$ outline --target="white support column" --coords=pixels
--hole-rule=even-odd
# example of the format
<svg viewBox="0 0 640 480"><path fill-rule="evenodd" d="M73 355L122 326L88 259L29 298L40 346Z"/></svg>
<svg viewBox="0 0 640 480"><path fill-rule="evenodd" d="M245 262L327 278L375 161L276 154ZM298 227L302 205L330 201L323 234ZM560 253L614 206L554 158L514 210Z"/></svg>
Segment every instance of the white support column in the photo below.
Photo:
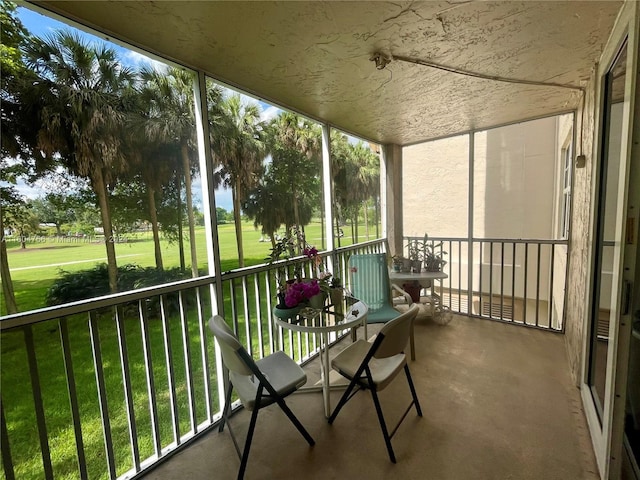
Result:
<svg viewBox="0 0 640 480"><path fill-rule="evenodd" d="M325 234L326 250L331 252L334 248L334 240L333 229L334 223L333 200L333 188L331 162L331 148L330 127L326 124L322 124L322 180L324 201L325 223ZM334 266L330 264L329 266L330 270Z"/></svg>
<svg viewBox="0 0 640 480"><path fill-rule="evenodd" d="M210 136L208 118L208 108L206 102L206 79L203 72L198 72L198 78L194 85L195 118L200 172L202 185L202 196L205 224L206 239L209 274L219 277L220 273L220 264L219 245L217 232L216 209L213 187L213 162L209 140ZM220 282L216 282L216 291L212 298L214 311L223 315L222 287Z"/></svg>
<svg viewBox="0 0 640 480"><path fill-rule="evenodd" d="M383 164L381 171L385 174L384 179L382 203L383 201L382 210L384 212L383 225L383 232L388 239L390 255L402 254L403 250L403 214L402 203L403 199L402 190L402 146L394 144L387 144L382 146L382 155L381 159Z"/></svg>
<svg viewBox="0 0 640 480"><path fill-rule="evenodd" d="M206 78L203 72L199 71L198 76L194 84L194 99L197 142L202 189L202 197L205 225L208 265L209 274L216 276L217 280L210 290L212 312L218 313L224 317L224 306L222 286L220 279L221 272L216 210L213 186L213 162L210 145L210 138L206 89ZM218 403L224 408L225 395L228 382L228 371L224 369L220 349L215 347L215 360L217 380Z"/></svg>

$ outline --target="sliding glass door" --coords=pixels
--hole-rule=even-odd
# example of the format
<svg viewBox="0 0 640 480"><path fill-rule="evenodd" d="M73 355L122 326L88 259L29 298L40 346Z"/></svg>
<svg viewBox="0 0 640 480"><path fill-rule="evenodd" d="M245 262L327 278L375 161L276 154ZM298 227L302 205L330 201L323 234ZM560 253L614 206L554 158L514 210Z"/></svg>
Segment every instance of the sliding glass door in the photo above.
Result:
<svg viewBox="0 0 640 480"><path fill-rule="evenodd" d="M638 55L637 36L638 6L630 1L623 9L601 59L596 98L598 102L592 177L594 202L592 212L590 286L587 302L588 322L586 326L582 395L601 478L619 478L621 470L632 475L634 456L639 450L630 446L629 440L636 432L631 404L640 400L634 397L637 383L638 368L633 361L632 322L638 229L640 202L640 173L638 141L638 109L636 100ZM638 427L640 427L640 408L638 408Z"/></svg>

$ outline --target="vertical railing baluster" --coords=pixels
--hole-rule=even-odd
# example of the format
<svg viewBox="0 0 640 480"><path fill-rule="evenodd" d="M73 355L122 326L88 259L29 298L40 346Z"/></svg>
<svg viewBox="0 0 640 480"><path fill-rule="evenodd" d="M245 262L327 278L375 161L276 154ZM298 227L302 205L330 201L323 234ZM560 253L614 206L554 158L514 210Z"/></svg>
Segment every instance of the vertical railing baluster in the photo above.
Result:
<svg viewBox="0 0 640 480"><path fill-rule="evenodd" d="M535 321L535 325L538 326L539 324L539 314L540 292L540 278L541 256L541 252L542 244L538 242L537 245L537 258L536 281L536 306Z"/></svg>
<svg viewBox="0 0 640 480"><path fill-rule="evenodd" d="M36 355L32 327L29 325L23 329L31 383L39 438L45 479L49 480L54 478L51 460L45 416Z"/></svg>
<svg viewBox="0 0 640 480"><path fill-rule="evenodd" d="M175 377L169 320L166 302L165 295L159 295L164 347L164 352L166 363L170 405L172 417L172 426L174 441L176 445L180 445L180 432L179 415L175 382Z"/></svg>
<svg viewBox="0 0 640 480"><path fill-rule="evenodd" d="M462 313L461 294L462 289L461 284L462 264L461 260L462 242L458 240L458 256L457 254L458 260L458 311ZM469 309L467 306L467 313L469 313Z"/></svg>
<svg viewBox="0 0 640 480"><path fill-rule="evenodd" d="M231 311L232 321L232 327L235 334L239 336L239 327L237 310L236 287L235 283L236 279L232 279L228 281L230 292Z"/></svg>
<svg viewBox="0 0 640 480"><path fill-rule="evenodd" d="M551 254L551 258L549 268L549 272L550 282L548 295L547 318L548 328L558 330L552 326L553 310L553 293L554 275L555 249L555 244L550 244Z"/></svg>
<svg viewBox="0 0 640 480"><path fill-rule="evenodd" d="M501 266L500 275L500 319L504 321L504 308L503 310L504 304L504 241L501 241L500 244Z"/></svg>
<svg viewBox="0 0 640 480"><path fill-rule="evenodd" d="M306 351L306 355L307 357L310 356L311 349L310 344L310 336L308 332L305 332L304 339L305 337L305 343L304 341Z"/></svg>
<svg viewBox="0 0 640 480"><path fill-rule="evenodd" d="M140 458L133 397L130 372L125 328L122 317L121 306L117 306L115 310L116 330L118 339L121 369L123 384L125 405L129 430L129 438L133 463L135 472L140 472Z"/></svg>
<svg viewBox="0 0 640 480"><path fill-rule="evenodd" d="M194 384L191 351L191 345L189 331L188 318L184 306L184 290L180 290L178 293L178 297L180 321L182 329L182 336L184 363L187 392L187 399L189 407L189 414L192 432L197 432L197 428L196 405L194 393Z"/></svg>
<svg viewBox="0 0 640 480"><path fill-rule="evenodd" d="M115 462L109 413L108 408L105 378L104 376L103 363L98 324L98 320L96 311L89 311L89 325L94 365L98 395L99 407L101 415L107 465L109 474L111 479L115 479L116 475Z"/></svg>
<svg viewBox="0 0 640 480"><path fill-rule="evenodd" d="M494 266L493 262L493 258L494 242L490 240L489 245L490 249L489 276L489 318L493 318L493 266Z"/></svg>
<svg viewBox="0 0 640 480"><path fill-rule="evenodd" d="M9 441L8 432L2 399L0 395L0 449L4 472L5 476L5 480L15 480L15 476Z"/></svg>
<svg viewBox="0 0 640 480"><path fill-rule="evenodd" d="M515 321L515 288L516 274L515 276L516 268L516 243L515 240L512 244L512 279L511 286L512 284L511 293L511 303L512 317L512 321Z"/></svg>
<svg viewBox="0 0 640 480"><path fill-rule="evenodd" d="M287 332L289 347L289 356L290 356L295 359L295 355L293 339L293 331L289 331Z"/></svg>
<svg viewBox="0 0 640 480"><path fill-rule="evenodd" d="M451 278L453 273L451 269L451 264L453 255L452 248L453 244L451 240L448 241L448 242L449 262L450 263L449 268L449 273L447 281L448 289L448 307L451 308L452 300L452 278Z"/></svg>
<svg viewBox="0 0 640 480"><path fill-rule="evenodd" d="M528 249L529 243L525 241L524 245L525 249L524 264L524 292L523 296L524 300L523 315L523 322L526 326L527 322L527 301L528 273Z"/></svg>
<svg viewBox="0 0 640 480"><path fill-rule="evenodd" d="M82 480L88 479L87 468L81 422L77 392L69 338L68 327L66 318L59 318L59 330L62 347L68 393L69 397L76 449L78 461L79 477Z"/></svg>
<svg viewBox="0 0 640 480"><path fill-rule="evenodd" d="M303 357L302 342L302 336L301 332L296 332L296 342L298 351L298 355L297 357L299 361L302 361Z"/></svg>
<svg viewBox="0 0 640 480"><path fill-rule="evenodd" d="M200 351L203 368L204 396L205 394L206 417L210 422L212 419L212 406L211 383L211 374L209 366L209 358L207 346L208 333L207 329L206 320L204 317L202 302L201 287L196 287L195 291L196 295L196 306L198 318L200 340Z"/></svg>
<svg viewBox="0 0 640 480"><path fill-rule="evenodd" d="M272 314L273 305L272 302L272 296L271 289L270 276L268 271L264 272L265 278L267 309L266 313L268 320L267 326L268 330L269 340L270 349L271 349L270 353L274 353L277 349L274 328L274 324Z"/></svg>
<svg viewBox="0 0 640 480"><path fill-rule="evenodd" d="M264 335L262 323L262 314L260 289L259 280L259 276L257 273L253 275L253 287L255 299L255 313L256 323L259 348L259 354L260 358L265 357L264 340L263 335Z"/></svg>
<svg viewBox="0 0 640 480"><path fill-rule="evenodd" d="M247 276L243 276L241 280L242 291L243 299L243 308L245 324L246 340L246 347L249 354L253 355L252 329L250 312L249 310L248 293Z"/></svg>
<svg viewBox="0 0 640 480"><path fill-rule="evenodd" d="M312 348L314 352L317 351L318 345L317 339L317 335L316 334L312 334L311 336L312 340L311 342L312 344Z"/></svg>
<svg viewBox="0 0 640 480"><path fill-rule="evenodd" d="M155 455L159 458L161 453L161 443L159 429L159 418L157 408L155 384L153 372L153 365L150 335L146 309L146 303L147 299L141 299L138 303L138 308L141 331L143 354L144 358L147 392L149 404L149 410L152 433L152 440Z"/></svg>
<svg viewBox="0 0 640 480"><path fill-rule="evenodd" d="M482 272L483 250L483 242L481 239L479 242L479 253L478 257L479 271L479 315L483 317L483 307L482 309L483 301L483 287L482 280L483 276Z"/></svg>

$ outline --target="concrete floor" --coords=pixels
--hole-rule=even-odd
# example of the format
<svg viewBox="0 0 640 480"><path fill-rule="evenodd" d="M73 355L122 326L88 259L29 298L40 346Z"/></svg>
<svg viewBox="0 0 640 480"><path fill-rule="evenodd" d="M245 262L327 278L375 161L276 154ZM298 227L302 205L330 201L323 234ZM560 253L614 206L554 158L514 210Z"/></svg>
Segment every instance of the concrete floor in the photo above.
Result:
<svg viewBox="0 0 640 480"><path fill-rule="evenodd" d="M417 359L410 366L424 415L421 419L411 410L392 441L398 464L390 464L369 392L358 392L345 407L331 427L322 413L322 398L320 393L302 393L288 397L287 402L315 439L317 444L310 448L276 405L260 411L245 479L330 479L485 480L595 480L599 478L578 391L570 380L562 335L489 321L456 316L445 327L419 315L415 325ZM144 480L169 479L234 479L237 474L239 461L227 430L219 434L217 430L205 435L146 475ZM409 401L409 394L404 377L398 377L381 395L382 406L390 424L398 419ZM249 413L242 411L231 419L236 432L243 441ZM339 390L332 393L333 406L342 394ZM309 369L311 382L316 373L313 364Z"/></svg>

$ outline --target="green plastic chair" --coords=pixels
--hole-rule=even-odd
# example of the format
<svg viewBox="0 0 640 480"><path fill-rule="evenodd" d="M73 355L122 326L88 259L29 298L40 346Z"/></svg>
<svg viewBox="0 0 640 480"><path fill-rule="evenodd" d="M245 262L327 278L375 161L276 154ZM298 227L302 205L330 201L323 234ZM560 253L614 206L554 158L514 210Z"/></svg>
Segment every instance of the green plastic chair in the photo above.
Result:
<svg viewBox="0 0 640 480"><path fill-rule="evenodd" d="M406 302L410 307L413 302L410 295L402 289L390 283L386 253L379 254L354 254L349 259L350 288L353 296L367 304L369 309L366 323L385 323L396 318L403 313L394 308L391 294L393 289L405 298ZM411 359L415 361L414 337L412 324L410 339L411 353Z"/></svg>

